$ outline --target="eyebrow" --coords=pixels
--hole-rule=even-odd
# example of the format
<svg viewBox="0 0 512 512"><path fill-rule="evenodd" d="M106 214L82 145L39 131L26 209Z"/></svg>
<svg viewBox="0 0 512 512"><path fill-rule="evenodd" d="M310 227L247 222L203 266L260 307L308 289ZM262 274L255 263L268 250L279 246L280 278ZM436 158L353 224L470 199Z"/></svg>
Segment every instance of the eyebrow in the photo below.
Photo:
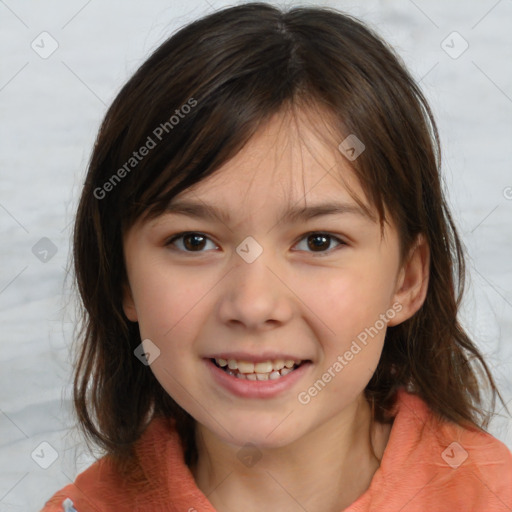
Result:
<svg viewBox="0 0 512 512"><path fill-rule="evenodd" d="M281 213L280 217L281 221L290 222L305 221L322 216L333 215L351 214L360 216L375 223L375 217L366 209L356 204L332 202L318 204L301 207L293 207ZM220 219L224 224L228 224L232 221L230 213L214 205L203 203L199 203L183 200L178 200L169 204L166 208L166 213L180 215L184 215L200 219L206 219L214 217Z"/></svg>

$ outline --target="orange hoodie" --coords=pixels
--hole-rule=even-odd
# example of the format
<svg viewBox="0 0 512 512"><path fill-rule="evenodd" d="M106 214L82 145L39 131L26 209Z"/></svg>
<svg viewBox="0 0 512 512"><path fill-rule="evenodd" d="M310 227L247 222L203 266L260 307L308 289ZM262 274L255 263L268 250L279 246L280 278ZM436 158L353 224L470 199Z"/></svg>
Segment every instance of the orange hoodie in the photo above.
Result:
<svg viewBox="0 0 512 512"><path fill-rule="evenodd" d="M463 428L448 422L436 424L428 407L419 397L400 389L393 413L395 417L388 442L380 466L374 475L369 487L352 505L340 512L453 512L457 511L512 512L512 454L504 444L488 434ZM207 498L197 486L189 469L184 462L182 446L172 421L159 418L152 421L135 446L138 457L137 476L122 480L107 457L103 457L78 476L75 481L58 492L47 502L41 512L216 512Z"/></svg>

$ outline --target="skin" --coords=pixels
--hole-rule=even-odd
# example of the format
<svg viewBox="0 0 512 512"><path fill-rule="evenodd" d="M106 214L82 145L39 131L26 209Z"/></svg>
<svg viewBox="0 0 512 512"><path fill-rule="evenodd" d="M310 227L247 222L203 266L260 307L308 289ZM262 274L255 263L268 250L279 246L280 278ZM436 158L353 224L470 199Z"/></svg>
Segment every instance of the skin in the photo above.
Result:
<svg viewBox="0 0 512 512"><path fill-rule="evenodd" d="M390 425L369 422L372 414L362 392L376 369L384 345L385 327L306 405L296 399L327 371L365 328L375 325L380 315L401 305L388 325L397 325L413 315L424 303L428 282L429 252L422 236L401 265L398 234L392 222L386 224L383 238L378 220L352 213L323 216L306 221L282 222L281 211L291 206L310 205L333 200L356 205L346 186L374 213L350 166L326 131L320 115L294 118L280 112L261 128L239 153L213 175L181 193L177 198L217 205L232 215L229 223L214 217L200 219L169 213L147 222L138 222L125 234L124 247L128 279L123 304L127 319L139 323L141 339L150 339L161 351L150 367L165 390L197 420L198 464L190 468L198 487L206 494L216 510L224 512L274 510L321 512L338 512L355 501L369 486L389 437ZM272 398L239 398L218 385L205 369L204 356L234 350L255 353L266 350L277 350L313 361L306 374L290 389ZM264 250L254 262L246 263L235 250L247 236L252 236ZM166 245L171 236L192 230L208 237L196 252L182 238ZM236 457L245 443L252 443L261 458L249 468ZM317 251L308 244L307 232L327 233L344 241L343 245L329 237Z"/></svg>

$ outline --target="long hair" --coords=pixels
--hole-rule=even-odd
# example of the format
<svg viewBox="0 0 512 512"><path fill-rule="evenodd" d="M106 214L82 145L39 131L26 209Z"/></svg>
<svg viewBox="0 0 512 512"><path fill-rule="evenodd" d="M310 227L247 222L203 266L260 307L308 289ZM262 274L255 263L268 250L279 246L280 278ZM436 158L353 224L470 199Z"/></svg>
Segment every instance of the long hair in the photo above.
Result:
<svg viewBox="0 0 512 512"><path fill-rule="evenodd" d="M74 403L79 423L87 437L120 462L133 459L133 446L154 416L173 418L185 448L187 462L195 461L194 420L162 388L150 370L133 355L141 341L138 326L125 317L122 306L123 287L127 282L122 243L123 235L138 219L157 217L175 195L206 178L236 154L271 116L285 108L310 109L330 113L329 122L341 141L354 133L367 147L351 164L366 194L378 212L382 226L388 211L398 228L402 258L418 235L423 233L430 248L430 271L427 298L418 312L402 324L388 328L379 365L365 390L376 420L387 421L399 386L415 391L440 418L479 428L487 426L489 418L483 407L482 390L491 392L493 409L498 391L483 357L457 319L464 287L465 271L463 248L444 196L438 131L425 97L394 51L363 23L332 8L300 7L285 11L265 3L250 3L217 11L183 27L157 48L122 88L105 115L94 146L76 217L73 254L76 283L82 306L77 339L79 347L74 378Z"/></svg>

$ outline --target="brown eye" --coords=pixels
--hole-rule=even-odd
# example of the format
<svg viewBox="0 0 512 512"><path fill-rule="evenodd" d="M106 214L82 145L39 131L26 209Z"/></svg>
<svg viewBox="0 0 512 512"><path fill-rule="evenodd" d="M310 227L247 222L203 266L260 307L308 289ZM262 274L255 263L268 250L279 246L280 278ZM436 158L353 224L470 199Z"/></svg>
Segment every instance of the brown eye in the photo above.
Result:
<svg viewBox="0 0 512 512"><path fill-rule="evenodd" d="M186 233L181 233L173 237L165 243L168 246L174 245L179 251L184 252L204 252L203 250L209 240L207 236L201 233L193 232Z"/></svg>
<svg viewBox="0 0 512 512"><path fill-rule="evenodd" d="M327 233L310 233L305 235L304 235L299 244L302 243L302 240L307 240L306 249L300 249L302 250L306 250L306 252L311 252L318 253L319 256L326 255L333 251L337 247L331 248L331 245L333 242L338 245L346 245L344 241L334 236Z"/></svg>
<svg viewBox="0 0 512 512"><path fill-rule="evenodd" d="M322 234L318 234L316 235L312 235L308 236L308 247L314 251L319 250L324 250L328 248L330 244L330 237Z"/></svg>
<svg viewBox="0 0 512 512"><path fill-rule="evenodd" d="M192 250L192 251L197 249L199 250L203 248L205 244L205 239L206 238L201 235L195 234L188 234L183 237L184 245L187 249L188 250Z"/></svg>

